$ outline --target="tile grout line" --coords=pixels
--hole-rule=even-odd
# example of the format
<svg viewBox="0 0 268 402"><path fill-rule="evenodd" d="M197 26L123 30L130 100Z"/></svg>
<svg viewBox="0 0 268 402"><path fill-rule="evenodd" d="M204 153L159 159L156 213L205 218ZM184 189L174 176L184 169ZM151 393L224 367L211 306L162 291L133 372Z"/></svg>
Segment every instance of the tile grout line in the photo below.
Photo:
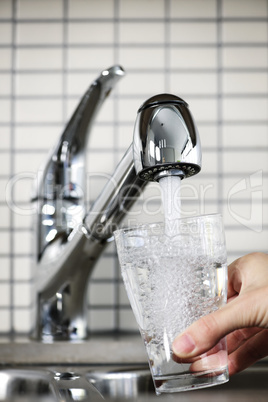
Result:
<svg viewBox="0 0 268 402"><path fill-rule="evenodd" d="M12 73L11 80L11 111L10 128L11 132L10 145L10 177L13 177L15 169L15 104L15 52L16 32L17 26L15 22L16 18L17 8L17 0L12 0L12 40L11 63L11 69ZM15 332L14 300L14 258L10 258L10 335L13 336ZM14 255L14 235L15 231L14 226L14 215L12 211L10 211L10 251L11 255ZM12 199L14 196L14 192L13 190Z"/></svg>
<svg viewBox="0 0 268 402"><path fill-rule="evenodd" d="M67 48L68 40L68 3L69 5L68 0L63 0L63 19L62 23L63 27L63 41L62 62L62 121L63 125L65 124L67 117L67 97L68 99L67 92L67 76L68 72L67 67L67 52L68 46Z"/></svg>
<svg viewBox="0 0 268 402"><path fill-rule="evenodd" d="M113 278L115 278L112 284L113 288L113 326L114 331L119 331L120 327L120 289L119 284L120 272L120 268L118 260L116 253L115 244L114 246L115 254L113 258ZM113 99L114 124L113 131L113 137L114 135L113 144L114 166L116 166L118 162L118 151L119 123L118 94L118 90L119 89L115 88L115 99ZM114 12L114 33L114 63L121 65L119 58L119 8L119 0L114 0L113 4Z"/></svg>
<svg viewBox="0 0 268 402"><path fill-rule="evenodd" d="M217 88L218 98L217 102L218 124L217 149L216 153L218 162L217 161L218 177L218 192L217 197L218 203L217 208L218 206L218 212L221 213L223 212L222 202L223 198L223 166L222 143L222 129L223 115L222 92L222 0L217 0L217 57L218 71Z"/></svg>
<svg viewBox="0 0 268 402"><path fill-rule="evenodd" d="M170 57L171 59L170 44L170 25L171 11L170 0L165 0L164 4L165 10L164 8L165 18L164 26L165 32L164 30L165 40L164 38L165 44L164 54L165 56L164 70L165 84L165 92L169 93L171 90L170 74L171 68L171 64Z"/></svg>

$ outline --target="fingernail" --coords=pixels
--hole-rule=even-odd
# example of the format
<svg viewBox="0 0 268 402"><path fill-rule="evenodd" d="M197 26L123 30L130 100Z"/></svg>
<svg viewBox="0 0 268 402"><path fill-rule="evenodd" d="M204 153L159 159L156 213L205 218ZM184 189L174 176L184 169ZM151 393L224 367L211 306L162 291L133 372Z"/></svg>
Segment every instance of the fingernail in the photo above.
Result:
<svg viewBox="0 0 268 402"><path fill-rule="evenodd" d="M195 347L195 345L194 341L191 336L187 334L183 334L174 340L173 345L173 350L176 355L186 355L193 351Z"/></svg>

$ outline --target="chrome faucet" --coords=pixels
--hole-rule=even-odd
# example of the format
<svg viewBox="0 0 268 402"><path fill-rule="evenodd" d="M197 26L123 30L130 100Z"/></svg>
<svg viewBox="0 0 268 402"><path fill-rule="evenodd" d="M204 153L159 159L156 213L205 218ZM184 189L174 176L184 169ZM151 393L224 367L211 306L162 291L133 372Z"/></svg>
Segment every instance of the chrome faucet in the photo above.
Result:
<svg viewBox="0 0 268 402"><path fill-rule="evenodd" d="M87 287L90 276L96 262L106 246L113 237L113 233L149 181L153 180L157 181L167 175L178 175L182 178L197 174L201 167L201 149L198 132L186 102L174 95L162 94L148 99L139 109L135 126L133 143L126 152L111 178L88 212L86 212L85 193L85 163L88 135L96 115L106 97L117 82L125 74L121 66L115 66L102 72L100 76L90 87L79 104L47 162L38 175L36 195L32 198L37 210L35 227L36 232L35 269L35 297L36 307L34 324L31 337L45 341L60 340L78 340L87 338L88 334L87 322L85 318Z"/></svg>

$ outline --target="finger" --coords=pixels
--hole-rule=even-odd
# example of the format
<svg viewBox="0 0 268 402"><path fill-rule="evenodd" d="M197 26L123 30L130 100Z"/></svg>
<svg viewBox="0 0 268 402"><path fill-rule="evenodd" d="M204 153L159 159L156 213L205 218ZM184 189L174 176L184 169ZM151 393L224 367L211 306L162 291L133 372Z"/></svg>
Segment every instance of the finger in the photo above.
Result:
<svg viewBox="0 0 268 402"><path fill-rule="evenodd" d="M223 351L227 350L226 344L226 340L224 339L222 339L211 349L204 354L203 355L190 358L182 358L177 356L173 353L172 357L174 361L175 361L178 363L192 363L200 359L202 356L207 355L205 356L214 355L216 354L220 351L225 350Z"/></svg>
<svg viewBox="0 0 268 402"><path fill-rule="evenodd" d="M231 302L232 301L237 297L238 297L238 294L235 294L235 295L228 297L227 298L227 303Z"/></svg>
<svg viewBox="0 0 268 402"><path fill-rule="evenodd" d="M261 285L268 285L267 267L268 265L268 254L264 253L260 253L251 253L240 258L231 263L228 268L228 297L241 292L245 289L250 285L253 287L258 287Z"/></svg>
<svg viewBox="0 0 268 402"><path fill-rule="evenodd" d="M253 326L251 320L254 315L251 310L256 307L251 301L251 297L247 295L243 297L241 295L220 309L208 315L203 317L194 323L174 340L173 345L173 352L178 356L182 358L197 356L207 351L217 344L224 336L240 328L244 328L249 326Z"/></svg>
<svg viewBox="0 0 268 402"><path fill-rule="evenodd" d="M227 299L231 298L234 296L239 294L241 287L242 281L241 272L239 269L240 259L238 259L234 261L228 266L228 282Z"/></svg>
<svg viewBox="0 0 268 402"><path fill-rule="evenodd" d="M174 353L181 358L191 358L199 355L207 351L217 344L220 339L238 329L249 327L258 327L267 328L268 324L268 302L267 298L268 280L267 272L268 260L268 254L256 253L244 257L237 260L229 266L230 277L229 284L229 297L233 299L223 307L215 312L204 317L192 324L185 332L181 334L174 340L173 347ZM232 297L241 291L238 297ZM251 279L256 275L255 282Z"/></svg>
<svg viewBox="0 0 268 402"><path fill-rule="evenodd" d="M250 366L259 360L267 356L268 356L268 329L264 329L252 337L239 348L229 355L228 360L229 374L232 375L241 371Z"/></svg>
<svg viewBox="0 0 268 402"><path fill-rule="evenodd" d="M191 372L196 372L212 370L219 371L227 367L228 361L226 352L222 350L221 350L216 353L208 355L209 354L205 354L199 357L201 358L197 360L191 364L190 369Z"/></svg>
<svg viewBox="0 0 268 402"><path fill-rule="evenodd" d="M227 342L228 352L229 354L233 352L245 343L250 338L263 330L262 328L254 327L250 328L245 328L236 330L228 335L227 336Z"/></svg>
<svg viewBox="0 0 268 402"><path fill-rule="evenodd" d="M232 354L236 350L244 344L251 338L255 336L256 334L261 332L264 329L256 327L252 327L254 328L249 328L239 329L228 335L226 339L227 343L228 354ZM173 353L172 357L175 362L180 363L192 363L200 359L200 356L189 358L184 359L177 356ZM206 352L207 357L208 356L217 354L219 351L225 348L225 345L223 345L223 339L219 343Z"/></svg>
<svg viewBox="0 0 268 402"><path fill-rule="evenodd" d="M198 357L188 358L184 359L177 356L173 353L172 352L172 357L173 361L177 362L175 363L184 364L188 364L192 363L200 357Z"/></svg>

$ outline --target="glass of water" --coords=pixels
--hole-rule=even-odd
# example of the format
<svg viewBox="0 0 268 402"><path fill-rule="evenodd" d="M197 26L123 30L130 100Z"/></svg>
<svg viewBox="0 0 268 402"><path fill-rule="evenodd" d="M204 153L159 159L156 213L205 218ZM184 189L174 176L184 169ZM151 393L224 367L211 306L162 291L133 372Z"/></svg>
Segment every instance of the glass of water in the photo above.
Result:
<svg viewBox="0 0 268 402"><path fill-rule="evenodd" d="M139 226L135 228L116 230L114 234L123 278L128 297L147 351L149 364L155 387L157 393L186 391L220 384L228 381L227 355L226 338L222 339L211 351L189 361L181 361L172 353L172 343L176 336L201 317L215 311L226 303L227 295L227 260L223 225L221 215L215 214L180 219L163 224L159 223Z"/></svg>

